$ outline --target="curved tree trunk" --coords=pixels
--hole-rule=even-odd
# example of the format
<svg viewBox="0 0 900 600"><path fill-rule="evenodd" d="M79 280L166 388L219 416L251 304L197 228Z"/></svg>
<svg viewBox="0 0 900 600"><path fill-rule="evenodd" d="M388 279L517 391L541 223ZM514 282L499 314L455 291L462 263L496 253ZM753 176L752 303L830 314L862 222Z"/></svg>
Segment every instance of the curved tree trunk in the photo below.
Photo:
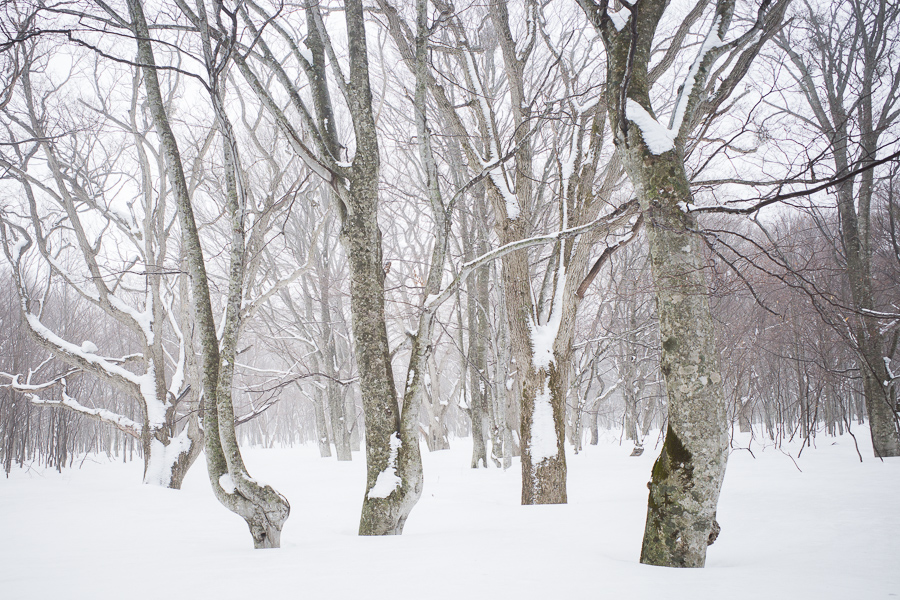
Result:
<svg viewBox="0 0 900 600"><path fill-rule="evenodd" d="M641 562L665 566L704 567L709 537L714 525L717 502L725 471L728 443L725 393L722 384L703 268L702 246L695 221L678 207L678 203L691 201L687 179L677 151L666 157L650 157L639 150L631 152L626 164L645 213L659 317L660 337L662 343L661 370L665 378L668 401L668 428L662 451L653 467Z"/></svg>
<svg viewBox="0 0 900 600"><path fill-rule="evenodd" d="M191 279L194 310L198 326L203 357L203 382L204 388L203 413L207 461L212 488L219 501L246 520L256 548L279 547L281 529L290 509L286 499L269 486L261 485L250 478L242 461L234 430L234 416L231 403L231 386L239 325L243 280L243 221L235 178L240 176L234 140L215 81L210 94L221 130L228 183L227 208L231 218L232 239L228 302L221 355L214 321L202 249L176 139L170 127L159 86L149 32L140 0L127 0L137 45L151 117L162 143L168 173L176 200L182 232L183 248ZM208 28L200 32L208 36Z"/></svg>

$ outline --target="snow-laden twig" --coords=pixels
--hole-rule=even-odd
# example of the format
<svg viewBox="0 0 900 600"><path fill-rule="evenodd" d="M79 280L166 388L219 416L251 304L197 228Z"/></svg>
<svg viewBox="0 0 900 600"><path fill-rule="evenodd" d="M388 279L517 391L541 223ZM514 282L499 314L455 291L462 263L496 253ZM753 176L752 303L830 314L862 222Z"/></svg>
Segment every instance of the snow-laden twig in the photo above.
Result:
<svg viewBox="0 0 900 600"><path fill-rule="evenodd" d="M11 383L5 386L20 392L24 394L32 404L39 406L61 407L98 421L112 425L121 431L140 440L143 429L141 425L128 418L108 410L87 407L68 394L66 377L61 376L49 382L36 385L19 382L19 375L13 376L2 372L2 376L13 377ZM46 390L57 385L61 386L62 400L52 400L41 398L37 393Z"/></svg>
<svg viewBox="0 0 900 600"><path fill-rule="evenodd" d="M620 227L637 213L638 207L636 201L632 201L620 207L612 213L600 217L586 224L565 229L552 233L540 235L508 243L471 260L462 265L452 282L437 295L429 295L425 300L425 310L434 310L451 296L456 288L464 281L472 271L487 263L500 258L512 252L529 248L534 246L572 238L598 227L610 229Z"/></svg>

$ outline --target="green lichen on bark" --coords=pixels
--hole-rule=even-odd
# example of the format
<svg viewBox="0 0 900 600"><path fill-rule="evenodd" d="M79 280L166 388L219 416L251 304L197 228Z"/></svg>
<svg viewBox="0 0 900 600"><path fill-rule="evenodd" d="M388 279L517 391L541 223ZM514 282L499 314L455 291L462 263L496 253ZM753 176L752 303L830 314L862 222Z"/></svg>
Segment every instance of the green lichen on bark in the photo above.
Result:
<svg viewBox="0 0 900 600"><path fill-rule="evenodd" d="M682 471L686 469L693 469L690 465L692 458L692 454L684 446L676 433L671 428L667 428L667 434L664 442L663 449L654 466L652 474L653 482L658 482L668 478L673 471ZM689 479L692 473L688 473Z"/></svg>
<svg viewBox="0 0 900 600"><path fill-rule="evenodd" d="M641 562L645 564L686 567L697 567L703 564L697 564L688 542L691 537L690 532L683 531L685 525L692 522L691 518L685 519L685 501L693 486L694 470L693 455L684 445L673 429L669 426L662 450L652 470L652 478L648 485L650 490L648 502L648 511L641 556Z"/></svg>

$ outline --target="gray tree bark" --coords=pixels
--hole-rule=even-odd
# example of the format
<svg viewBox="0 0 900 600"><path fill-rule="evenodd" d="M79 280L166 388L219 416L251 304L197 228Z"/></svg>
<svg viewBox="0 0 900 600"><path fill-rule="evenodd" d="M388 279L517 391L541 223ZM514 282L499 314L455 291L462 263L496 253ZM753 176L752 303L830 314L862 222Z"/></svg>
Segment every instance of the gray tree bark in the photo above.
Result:
<svg viewBox="0 0 900 600"><path fill-rule="evenodd" d="M681 121L672 120L673 144L653 147L638 122L642 111L655 121L650 98L651 79L649 66L654 35L668 3L664 0L643 0L627 7L629 20L620 31L610 20L607 2L578 1L600 34L607 51L607 106L616 144L643 211L645 221L658 309L661 346L661 370L665 378L668 401L668 429L661 453L653 467L641 563L678 567L703 567L707 548L715 523L716 508L727 459L726 400L721 383L704 271L703 244L696 219L684 209L693 201L684 164L684 143L702 110L701 103L706 97L706 80L715 60L727 51L736 56L748 39L746 35L727 45L723 42L734 12L734 0L719 0L715 7L715 20L706 40L716 35L719 45L710 50L705 44L694 64L691 79L684 82L675 111L683 110ZM721 103L744 74L761 42L757 42L744 53L714 98ZM760 20L752 33L764 26Z"/></svg>
<svg viewBox="0 0 900 600"><path fill-rule="evenodd" d="M184 256L189 268L195 316L199 328L203 367L204 402L202 407L206 445L207 464L212 488L218 500L247 521L256 548L279 548L281 530L290 510L287 500L271 487L259 484L250 477L243 463L235 434L231 389L243 294L244 262L243 199L239 188L240 166L233 134L225 113L216 73L221 74L222 65L217 62L224 58L213 53L203 4L198 4L199 15L193 15L185 4L180 7L199 27L204 39L204 56L210 79L210 94L223 143L227 188L226 208L231 219L232 239L228 297L221 353L217 337L202 249L178 146L161 96L156 64L141 0L128 0L128 9L137 46L151 117L162 143L168 174L176 200L182 235Z"/></svg>

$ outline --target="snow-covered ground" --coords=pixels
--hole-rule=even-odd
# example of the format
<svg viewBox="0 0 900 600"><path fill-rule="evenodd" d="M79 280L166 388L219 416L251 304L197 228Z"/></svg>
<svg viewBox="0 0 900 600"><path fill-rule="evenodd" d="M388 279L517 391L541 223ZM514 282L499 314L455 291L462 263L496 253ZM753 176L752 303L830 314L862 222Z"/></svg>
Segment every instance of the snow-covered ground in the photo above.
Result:
<svg viewBox="0 0 900 600"><path fill-rule="evenodd" d="M8 480L0 481L0 597L6 600L295 598L322 599L582 599L813 599L868 600L900 597L900 459L875 460L862 426L855 430L865 462L860 463L851 437L819 438L816 448L766 449L755 440L750 449L731 453L718 515L723 531L709 553L705 570L676 570L638 564L650 469L657 452L650 446L642 457L629 457L631 447L610 441L569 457L569 505L520 507L518 463L509 470L469 470L470 441L456 439L453 450L425 455L425 490L401 537L361 538L356 533L364 482L363 460L346 463L318 458L315 447L275 450L249 449L244 452L252 475L270 483L289 498L292 507L279 550L254 550L244 522L219 505L210 491L201 457L179 492L140 484L141 464L110 463L106 458L88 457L80 468L57 472L15 469ZM748 437L734 443L746 447Z"/></svg>

